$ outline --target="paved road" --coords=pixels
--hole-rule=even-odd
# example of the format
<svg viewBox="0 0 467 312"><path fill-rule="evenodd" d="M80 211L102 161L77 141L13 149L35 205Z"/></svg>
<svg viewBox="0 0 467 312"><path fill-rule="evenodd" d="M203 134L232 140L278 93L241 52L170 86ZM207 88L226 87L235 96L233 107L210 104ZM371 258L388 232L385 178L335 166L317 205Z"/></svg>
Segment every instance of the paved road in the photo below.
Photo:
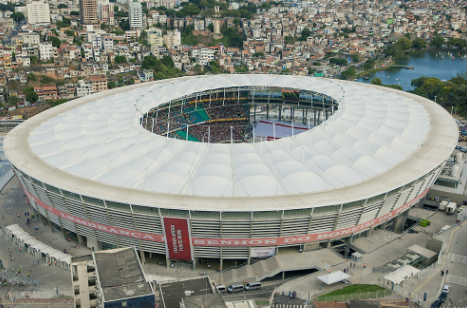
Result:
<svg viewBox="0 0 467 312"><path fill-rule="evenodd" d="M263 286L261 289L257 290L245 291L237 293L232 294L228 294L228 293L223 294L223 297L225 301L229 301L242 300L258 298L270 298L271 295L276 286L272 285L268 285L270 286Z"/></svg>
<svg viewBox="0 0 467 312"><path fill-rule="evenodd" d="M39 282L39 286L17 287L12 288L0 287L0 297L5 299L8 291L18 299L28 296L31 298L51 298L56 297L56 287L59 287L59 295L64 295L71 296L71 278L69 272L55 267L50 267L45 263L35 264L32 257L27 252L20 252L6 237L0 236L0 257L5 267L9 269L20 270L19 275ZM27 208L23 193L15 176L5 187L0 194L0 226L18 223L26 229L24 213ZM50 228L47 227L38 222L33 224L39 226L39 232L50 232Z"/></svg>
<svg viewBox="0 0 467 312"><path fill-rule="evenodd" d="M458 229L455 235L448 254L449 263L448 264L448 275L445 284L449 285L450 288L447 302L443 307L467 307L467 233L467 222L464 222L461 228Z"/></svg>

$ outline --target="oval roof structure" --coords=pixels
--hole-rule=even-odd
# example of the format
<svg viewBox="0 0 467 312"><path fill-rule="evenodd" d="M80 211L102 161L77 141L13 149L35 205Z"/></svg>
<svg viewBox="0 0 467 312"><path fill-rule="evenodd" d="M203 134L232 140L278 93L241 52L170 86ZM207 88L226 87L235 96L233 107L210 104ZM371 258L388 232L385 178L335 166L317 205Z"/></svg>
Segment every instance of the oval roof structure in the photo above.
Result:
<svg viewBox="0 0 467 312"><path fill-rule="evenodd" d="M36 115L11 131L5 141L5 152L12 164L32 177L59 188L97 198L167 208L202 210L262 210L291 209L334 204L358 200L381 194L411 182L443 163L449 156L457 143L458 133L456 123L442 107L426 99L401 91L355 82L297 76L241 74L185 77L142 84L112 90L71 101ZM326 94L339 101L339 109L324 123L308 131L275 141L247 144L212 144L179 140L160 136L144 129L139 122L141 116L152 108L183 96L210 89L240 86L255 86L297 88Z"/></svg>

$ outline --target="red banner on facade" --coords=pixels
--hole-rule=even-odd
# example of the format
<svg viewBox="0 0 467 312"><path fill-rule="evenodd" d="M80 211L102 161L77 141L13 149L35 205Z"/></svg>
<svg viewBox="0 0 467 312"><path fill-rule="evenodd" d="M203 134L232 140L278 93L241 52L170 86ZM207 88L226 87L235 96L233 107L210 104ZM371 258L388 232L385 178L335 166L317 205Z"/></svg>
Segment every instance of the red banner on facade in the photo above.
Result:
<svg viewBox="0 0 467 312"><path fill-rule="evenodd" d="M166 242L169 253L169 258L174 259L190 261L192 260L191 253L190 238L187 220L178 218L168 218L164 217L164 223Z"/></svg>

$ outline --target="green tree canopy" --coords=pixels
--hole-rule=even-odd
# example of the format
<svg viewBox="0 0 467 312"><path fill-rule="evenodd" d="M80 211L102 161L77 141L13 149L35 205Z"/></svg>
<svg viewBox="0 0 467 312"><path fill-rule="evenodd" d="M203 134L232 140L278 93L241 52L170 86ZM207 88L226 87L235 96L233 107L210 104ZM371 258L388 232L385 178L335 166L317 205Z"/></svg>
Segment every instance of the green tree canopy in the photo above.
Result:
<svg viewBox="0 0 467 312"><path fill-rule="evenodd" d="M27 87L24 89L24 93L26 97L26 100L30 102L30 103L34 103L38 100L38 96L34 90L34 88L32 87Z"/></svg>

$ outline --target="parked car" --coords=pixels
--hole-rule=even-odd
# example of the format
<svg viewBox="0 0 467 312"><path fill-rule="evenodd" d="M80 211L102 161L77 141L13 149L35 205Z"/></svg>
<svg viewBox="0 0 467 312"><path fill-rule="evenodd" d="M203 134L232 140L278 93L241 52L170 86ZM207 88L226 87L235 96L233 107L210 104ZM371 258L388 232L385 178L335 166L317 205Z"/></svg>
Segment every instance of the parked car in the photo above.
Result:
<svg viewBox="0 0 467 312"><path fill-rule="evenodd" d="M231 293L240 292L244 290L244 286L240 284L232 284L234 285L230 285L227 289L227 292Z"/></svg>
<svg viewBox="0 0 467 312"><path fill-rule="evenodd" d="M253 290L260 289L262 286L263 285L259 282L250 282L245 285L245 290Z"/></svg>
<svg viewBox="0 0 467 312"><path fill-rule="evenodd" d="M222 293L226 292L227 289L225 285L219 284L220 285L216 285L216 288L219 293Z"/></svg>
<svg viewBox="0 0 467 312"><path fill-rule="evenodd" d="M436 301L435 301L431 304L431 308L440 308L442 303L438 298Z"/></svg>

